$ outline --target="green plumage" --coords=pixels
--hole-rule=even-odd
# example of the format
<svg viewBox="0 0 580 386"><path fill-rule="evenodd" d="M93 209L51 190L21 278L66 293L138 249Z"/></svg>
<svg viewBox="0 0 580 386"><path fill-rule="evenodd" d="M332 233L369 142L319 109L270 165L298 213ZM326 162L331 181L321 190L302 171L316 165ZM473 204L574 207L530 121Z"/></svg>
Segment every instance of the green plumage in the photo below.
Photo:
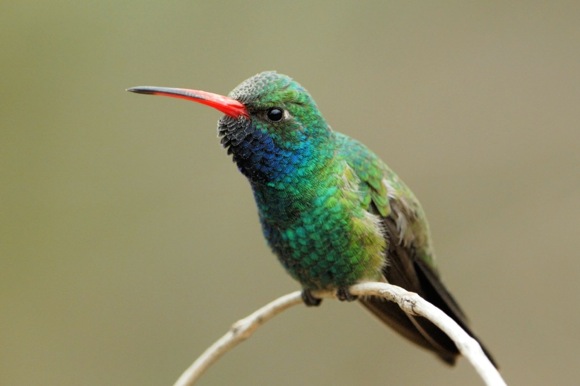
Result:
<svg viewBox="0 0 580 386"><path fill-rule="evenodd" d="M404 224L401 230L408 241L416 241L415 247L429 265L433 262L430 252L427 224L415 214L421 213L421 208L412 194L378 158L361 144L341 134L331 133L328 138L330 145L312 152L310 162L314 164L323 160L324 164L313 172L293 179L291 183L296 194L258 184L253 184L260 215L269 243L289 273L307 289L328 289L346 287L364 280L381 280L382 270L387 261L385 254L388 241L380 218L392 215L389 194L395 199L404 198L396 205L400 208L412 208L409 224L413 226L413 231Z"/></svg>
<svg viewBox="0 0 580 386"><path fill-rule="evenodd" d="M414 195L392 170L364 145L342 134L334 132L326 122L309 93L299 84L287 76L271 72L263 72L243 82L226 97L201 91L150 87L133 88L129 91L188 99L211 106L225 113L218 123L218 132L222 144L232 156L239 169L248 179L254 193L265 238L289 274L302 284L305 303L316 306L320 301L312 297L311 291L319 289L337 290L340 299L354 300L348 292L348 286L365 281L386 281L417 293L443 310L472 335L463 312L439 279L427 223L423 210ZM365 298L360 301L382 321L413 342L432 351L449 364L453 364L458 354L457 346L440 330L426 319L406 315L395 304L374 298Z"/></svg>
<svg viewBox="0 0 580 386"><path fill-rule="evenodd" d="M320 113L314 101L304 88L288 77L271 72L258 75L241 84L229 95L246 105L252 117L250 132L261 132L273 141L274 148L268 162L275 169L263 178L256 179L252 172L263 160L237 156L244 151L258 156L269 152L258 142L248 149L229 148L242 171L248 176L254 191L266 239L288 272L307 289L329 289L346 287L364 280L380 280L388 259L385 252L390 241L381 219L391 216L395 217L402 242L408 245L412 243L418 257L435 271L427 226L421 207L412 193L382 161L362 144L344 135L332 131ZM274 107L285 111L285 117L278 122L272 122L263 113ZM221 136L228 137L221 128L230 124L231 117L225 117L219 124Z"/></svg>

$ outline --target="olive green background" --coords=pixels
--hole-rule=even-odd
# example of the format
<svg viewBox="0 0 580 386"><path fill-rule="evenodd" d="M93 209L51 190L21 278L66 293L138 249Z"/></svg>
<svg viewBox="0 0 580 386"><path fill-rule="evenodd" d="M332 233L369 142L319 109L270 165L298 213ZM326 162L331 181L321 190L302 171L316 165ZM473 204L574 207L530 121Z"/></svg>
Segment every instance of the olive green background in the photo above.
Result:
<svg viewBox="0 0 580 386"><path fill-rule="evenodd" d="M443 278L469 315L475 329L496 356L509 385L579 384L580 266L578 249L580 217L580 6L577 1L444 2L309 2L17 1L0 2L0 385L168 385L233 322L274 298L299 288L284 272L263 241L250 189L216 140L217 111L182 101L128 94L124 88L140 85L187 87L225 93L256 72L274 69L292 76L311 91L331 126L370 145L413 189L428 212ZM453 370L380 325L358 305L327 301L319 309L294 308L272 321L210 369L199 385L476 385L482 382L463 358Z"/></svg>

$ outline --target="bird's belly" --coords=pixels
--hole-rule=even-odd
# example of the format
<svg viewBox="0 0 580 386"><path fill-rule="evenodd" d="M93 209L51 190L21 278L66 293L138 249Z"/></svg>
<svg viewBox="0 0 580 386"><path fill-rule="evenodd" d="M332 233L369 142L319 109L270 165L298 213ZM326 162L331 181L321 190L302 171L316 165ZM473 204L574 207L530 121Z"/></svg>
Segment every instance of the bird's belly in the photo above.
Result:
<svg viewBox="0 0 580 386"><path fill-rule="evenodd" d="M282 226L276 222L262 221L264 232L271 247L289 274L301 283L304 288L313 289L330 289L349 286L363 280L376 280L380 275L381 268L384 264L385 239L380 224L380 219L364 210L345 210L344 205L337 201L336 205L323 207L300 214L295 220Z"/></svg>

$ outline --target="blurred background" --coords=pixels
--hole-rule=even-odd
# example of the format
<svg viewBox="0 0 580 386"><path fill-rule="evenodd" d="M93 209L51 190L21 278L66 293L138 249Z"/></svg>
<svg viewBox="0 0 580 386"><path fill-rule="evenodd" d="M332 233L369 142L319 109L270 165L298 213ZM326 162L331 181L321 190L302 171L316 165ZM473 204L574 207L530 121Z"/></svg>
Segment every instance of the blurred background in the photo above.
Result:
<svg viewBox="0 0 580 386"><path fill-rule="evenodd" d="M0 2L1 89L0 124L0 385L170 385L184 369L234 322L274 298L299 288L285 273L263 241L250 188L216 140L217 111L184 101L135 95L123 90L138 85L186 87L226 93L252 74L273 69L292 76L310 90L332 127L368 144L411 186L428 213L444 281L470 316L474 328L497 359L507 382L514 385L578 384L580 261L575 242L579 239L580 149L580 5L576 2L398 2L312 1L179 2L133 1L68 2ZM385 328L358 305L327 301L318 309L296 307L270 322L209 370L199 385L455 385L482 384L464 358L453 370Z"/></svg>

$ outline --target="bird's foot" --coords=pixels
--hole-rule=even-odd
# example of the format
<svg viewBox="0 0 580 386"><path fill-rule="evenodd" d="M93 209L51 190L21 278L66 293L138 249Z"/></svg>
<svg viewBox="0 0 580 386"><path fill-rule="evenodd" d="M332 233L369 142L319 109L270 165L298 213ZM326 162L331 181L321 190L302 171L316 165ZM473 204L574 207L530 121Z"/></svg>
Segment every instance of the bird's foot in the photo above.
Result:
<svg viewBox="0 0 580 386"><path fill-rule="evenodd" d="M337 289L336 294L337 298L341 301L347 301L349 302L354 301L358 299L358 296L351 294L348 287L341 287Z"/></svg>
<svg viewBox="0 0 580 386"><path fill-rule="evenodd" d="M302 299L306 306L310 307L315 306L319 306L323 300L315 297L309 289L303 289L303 290L301 294Z"/></svg>

